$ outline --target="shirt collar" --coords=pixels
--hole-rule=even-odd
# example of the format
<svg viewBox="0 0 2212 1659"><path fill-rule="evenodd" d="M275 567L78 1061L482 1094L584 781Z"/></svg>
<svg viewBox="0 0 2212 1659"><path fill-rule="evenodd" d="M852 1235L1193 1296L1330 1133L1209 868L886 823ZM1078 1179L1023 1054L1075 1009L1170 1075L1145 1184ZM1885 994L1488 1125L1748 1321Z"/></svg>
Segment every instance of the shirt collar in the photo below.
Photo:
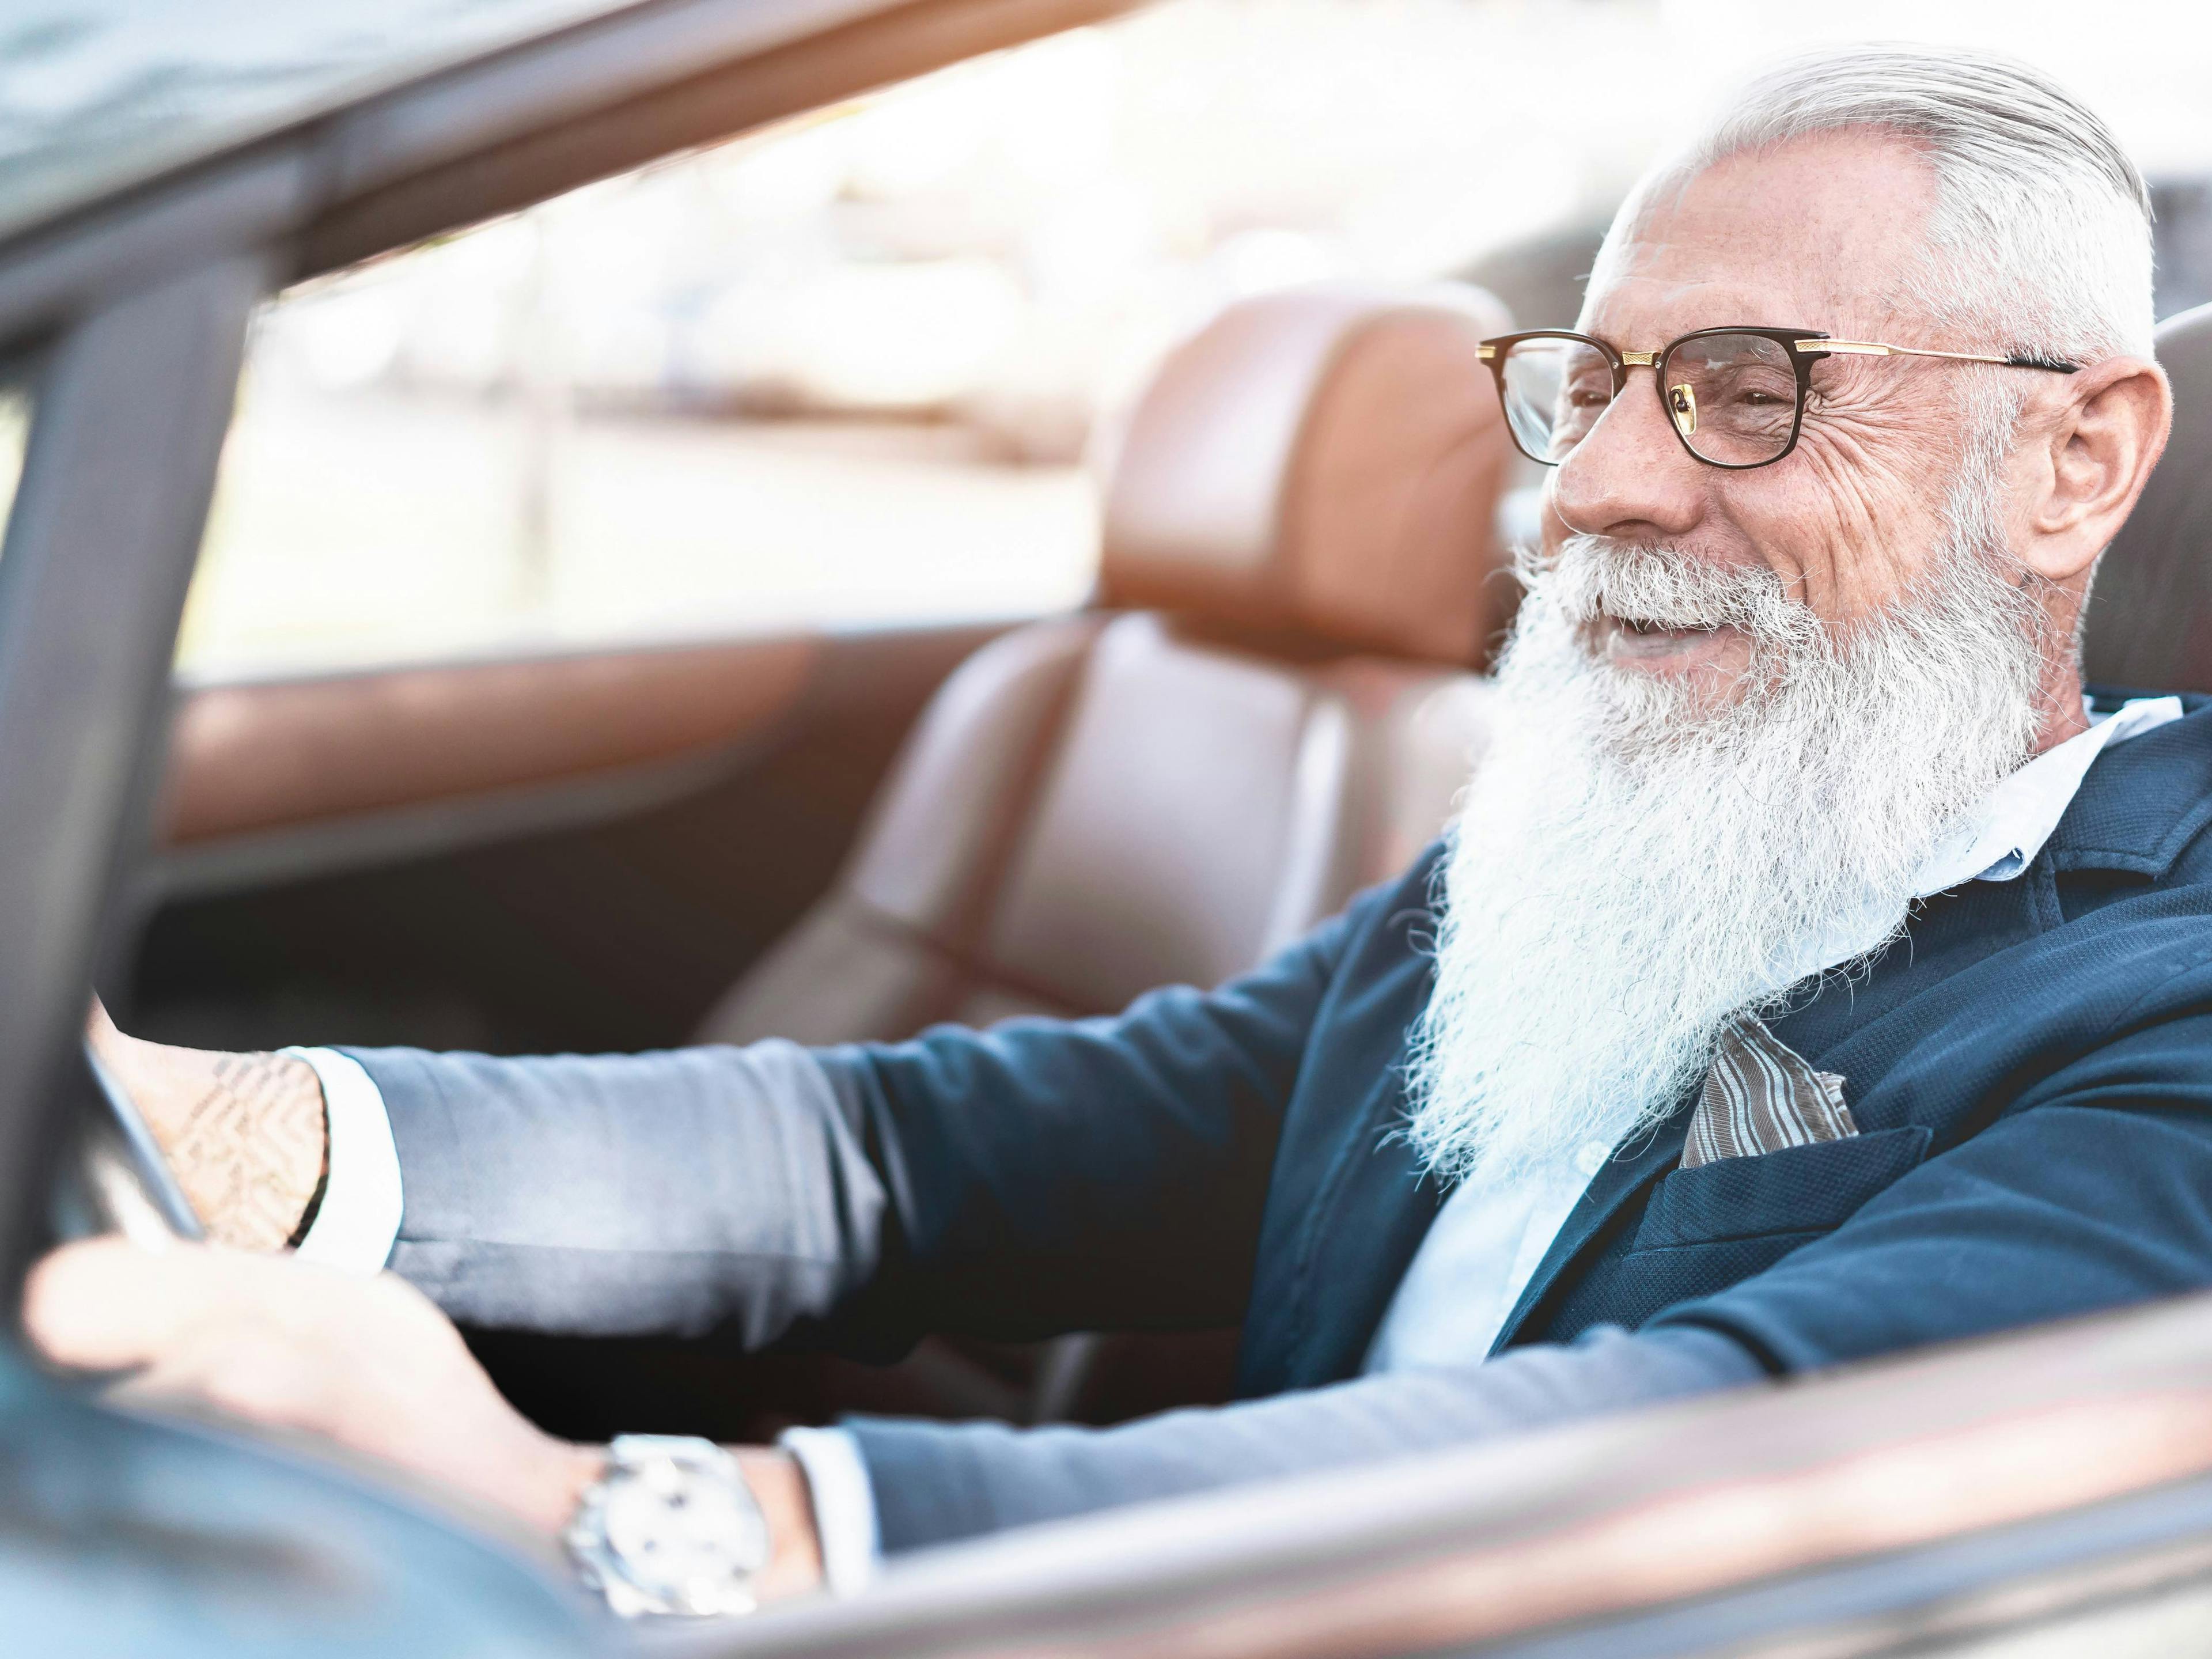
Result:
<svg viewBox="0 0 2212 1659"><path fill-rule="evenodd" d="M2133 699L2109 715L2097 718L2089 728L2043 752L2009 775L1943 842L1923 867L1916 886L1917 896L1926 897L1977 879L2007 882L2018 877L2041 850L2074 799L2093 763L2106 749L2182 717L2179 696Z"/></svg>
<svg viewBox="0 0 2212 1659"><path fill-rule="evenodd" d="M2019 877L2050 839L2095 759L2106 749L2182 717L2181 700L2171 696L2132 700L2108 716L2095 717L2090 728L2039 755L2002 781L1942 844L1922 867L1915 897L1924 898L1978 879L2007 881ZM1894 924L1894 913L1885 908L1856 916L1840 917L1801 942L1784 963L1780 982L1790 984L1861 957L1879 945Z"/></svg>

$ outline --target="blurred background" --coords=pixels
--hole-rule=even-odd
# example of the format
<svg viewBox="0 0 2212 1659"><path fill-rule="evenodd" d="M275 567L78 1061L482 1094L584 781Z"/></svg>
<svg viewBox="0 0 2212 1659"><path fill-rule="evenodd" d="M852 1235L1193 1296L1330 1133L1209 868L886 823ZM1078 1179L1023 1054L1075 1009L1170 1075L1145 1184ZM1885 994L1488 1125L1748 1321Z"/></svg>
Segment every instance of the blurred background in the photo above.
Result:
<svg viewBox="0 0 2212 1659"><path fill-rule="evenodd" d="M2090 19L2075 0L1873 0L1785 6L1746 0L1168 0L1121 21L1000 54L552 202L288 295L261 318L179 653L188 673L214 677L769 628L1033 614L1079 603L1095 563L1098 513L1086 455L1166 346L1233 298L1325 277L1468 278L1494 289L1525 326L1571 322L1595 240L1629 181L1686 119L1759 62L1826 40L1903 38L1994 46L2051 67L2108 113L2157 185L2160 315L2212 298L2212 9L2199 0L2108 0Z"/></svg>

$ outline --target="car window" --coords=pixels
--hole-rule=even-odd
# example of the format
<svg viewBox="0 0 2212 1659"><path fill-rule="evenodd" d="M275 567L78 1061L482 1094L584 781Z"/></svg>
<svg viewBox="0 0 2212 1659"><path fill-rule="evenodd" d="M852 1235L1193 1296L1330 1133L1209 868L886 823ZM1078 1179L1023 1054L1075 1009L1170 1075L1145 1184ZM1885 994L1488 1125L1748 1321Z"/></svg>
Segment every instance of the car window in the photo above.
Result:
<svg viewBox="0 0 2212 1659"><path fill-rule="evenodd" d="M393 83L520 38L616 9L622 0L319 0L315 5L270 6L264 0L15 0L0 11L0 234L84 199L297 119L374 86Z"/></svg>
<svg viewBox="0 0 2212 1659"><path fill-rule="evenodd" d="M1096 567L1098 505L1083 458L1091 419L1086 364L1040 363L1033 308L1001 263L964 248L915 246L932 234L870 195L897 140L896 101L618 179L278 298L258 319L179 645L183 666L214 672L371 663L490 650L787 628L1031 615L1080 604Z"/></svg>
<svg viewBox="0 0 2212 1659"><path fill-rule="evenodd" d="M374 663L501 650L841 624L1035 614L1080 603L1095 563L1097 501L1073 445L1028 454L988 419L956 408L1006 324L1006 300L988 267L954 258L801 277L680 272L687 238L729 227L726 190L749 191L751 169L805 163L775 153L721 155L612 183L279 299L259 319L179 643L183 666L215 672Z"/></svg>
<svg viewBox="0 0 2212 1659"><path fill-rule="evenodd" d="M1032 616L1081 604L1097 567L1101 507L1088 459L1153 362L1226 301L1320 277L1446 276L1499 240L1579 209L1578 186L1553 174L1499 190L1502 162L1468 167L1510 124L1438 83L1413 100L1390 86L1407 35L1355 0L1298 5L1266 30L1244 5L1178 1L1002 52L572 194L282 295L259 319L179 646L180 665L206 677L824 624L904 623ZM1315 147L1311 110L1352 64L1338 98L1352 143ZM1419 27L1465 44L1465 7L1422 3Z"/></svg>
<svg viewBox="0 0 2212 1659"><path fill-rule="evenodd" d="M1258 10L1239 0L1169 0L1113 22L1031 43L584 190L282 295L259 320L180 647L185 667L212 675L737 631L1030 615L1080 603L1096 570L1101 514L1086 459L1163 352L1229 301L1305 281L1472 278L1494 285L1535 325L1571 324L1594 244L1631 176L1673 137L1681 109L1820 28L1819 9L1771 12L1747 31L1732 7L1668 6L1631 27L1591 29L1583 7L1460 0L1291 0ZM2186 52L2148 66L2127 43L2022 18L2015 46L2112 107L2164 183L2160 267L2170 307L2212 278L2212 141ZM1571 64L1584 85L1665 83L1668 96L1563 106L1557 74L1473 75L1468 65ZM1882 9L1897 33L1923 31L1913 7Z"/></svg>

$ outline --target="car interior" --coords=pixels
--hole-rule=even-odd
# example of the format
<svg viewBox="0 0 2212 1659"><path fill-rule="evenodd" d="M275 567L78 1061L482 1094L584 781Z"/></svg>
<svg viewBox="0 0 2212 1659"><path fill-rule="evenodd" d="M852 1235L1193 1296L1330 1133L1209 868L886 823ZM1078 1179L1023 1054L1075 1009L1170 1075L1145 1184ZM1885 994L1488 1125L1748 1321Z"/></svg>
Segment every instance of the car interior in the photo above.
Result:
<svg viewBox="0 0 2212 1659"><path fill-rule="evenodd" d="M157 848L136 896L140 935L117 999L146 1035L225 1048L314 1040L548 1053L784 1037L810 1044L900 1039L935 1023L1111 1013L1156 984L1217 984L1260 961L1407 862L1441 830L1481 744L1487 662L1511 618L1510 546L1534 510L1472 342L1513 325L1492 293L1468 283L1301 289L1232 304L1168 354L1101 447L1101 554L1096 592L1080 612L1024 623L756 634L701 641L180 685ZM749 1437L851 1409L1099 1423L1225 1397L1236 1332L1073 1336L1040 1347L934 1340L891 1367L791 1353L740 1360L689 1345L471 1333L501 1387L546 1425L581 1437L638 1425ZM2190 689L2191 610L2179 597L2195 475L2166 465L2100 580L2087 647L2093 683ZM1492 259L1480 274L1553 302L1593 246L1580 229ZM2160 335L2177 375L2207 327L2191 314Z"/></svg>
<svg viewBox="0 0 2212 1659"><path fill-rule="evenodd" d="M0 635L0 833L21 868L0 882L0 932L40 945L1 958L0 1024L69 1024L73 944L128 1029L199 1047L405 1043L505 1053L639 1049L694 1042L897 1040L936 1022L1108 1014L1152 985L1231 978L1407 863L1446 823L1492 713L1484 671L1512 618L1511 554L1537 513L1473 345L1521 309L1558 307L1588 265L1588 228L1563 232L1440 284L1315 283L1230 303L1168 350L1096 452L1102 507L1097 586L1080 608L1030 619L754 629L617 647L511 650L386 667L167 678L184 573L147 576L125 559L145 538L84 536L109 496L145 491L198 533L225 408L196 392L204 449L157 441L169 412L114 388L220 381L193 330L243 325L282 260L220 263L67 342L40 429L49 471L9 526L9 628L34 600L44 633ZM1876 1654L2193 1651L2212 1601L2212 1312L2200 1297L1808 1382L1250 1495L1233 1492L959 1548L861 1599L781 1612L714 1633L697 1650L794 1655L1586 1653ZM556 1433L666 1431L746 1439L852 1409L1094 1424L1224 1396L1234 1330L1075 1335L1036 1346L929 1341L898 1364L468 1332L503 1391ZM285 243L285 259L317 270L367 258L577 181L1111 9L959 3L730 47L722 65L642 70L615 96L456 141L422 112L368 131L433 159L380 178L371 142L348 152L355 188ZM482 1588L388 1633L575 1650L565 1605L495 1593L514 1565L465 1527L396 1524L402 1505L312 1484L221 1437L135 1451L154 1431L71 1401L66 1419L26 1417L14 1370L0 1379L0 1458L28 1470L41 1450L80 1460L55 1531L38 1480L12 1479L0 1515L39 1564L179 1559L245 1606L240 1584L308 1599L330 1589L254 1529L258 1503L301 1535L369 1539L398 1578ZM2212 306L2160 328L2178 413L2168 454L2100 574L2084 639L2094 686L2212 693ZM0 272L0 325L14 327L89 267L67 242ZM0 1112L0 1168L18 1188L54 1165L63 1129ZM167 769L132 806L131 708L167 712ZM151 853L121 849L104 933L94 869L137 813L154 826ZM172 216L106 280L127 295L156 247L194 246ZM554 40L549 62L605 65L587 30ZM50 574L71 527L88 550L69 586ZM70 1110L97 1110L98 1078L70 1073ZM110 1525L103 1502L159 1511L139 1532ZM641 30L661 63L696 37ZM250 1473L211 1489L206 1450ZM190 199L193 235L233 232Z"/></svg>
<svg viewBox="0 0 2212 1659"><path fill-rule="evenodd" d="M1229 1493L1060 1528L1050 1551L1013 1535L945 1552L943 1570L971 1599L942 1598L944 1579L889 1583L876 1602L791 1622L787 1652L862 1655L895 1630L902 1652L969 1653L993 1644L979 1630L1019 1629L1018 1647L1100 1654L1440 1651L1512 1654L1956 1655L2197 1652L2212 1599L2212 1405L2199 1370L2212 1315L2203 1297L1846 1370L1743 1400L1709 1400L1379 1470L1299 1482L1262 1523ZM2212 692L2212 501L2200 462L2212 449L2212 306L2162 324L2157 349L2176 386L2176 419L2167 454L2101 572L2084 637L2087 678L2101 692Z"/></svg>
<svg viewBox="0 0 2212 1659"><path fill-rule="evenodd" d="M2212 692L2212 571L2207 571L2207 547L2212 545L2212 486L2205 463L2212 455L2212 308L2198 307L2166 319L2156 332L2158 358L2173 384L2174 421L2167 447L2135 510L2099 568L2083 631L2084 674L2091 685L2191 692Z"/></svg>
<svg viewBox="0 0 2212 1659"><path fill-rule="evenodd" d="M1109 1013L1161 983L1214 984L1254 965L1404 865L1440 830L1480 735L1481 666L1510 617L1512 589L1497 528L1510 451L1473 344L1508 321L1480 289L1343 287L1265 296L1231 307L1173 352L1133 406L1107 462L1101 571L1093 605L975 641L975 631L768 637L702 646L192 687L179 699L160 858L126 1004L143 1030L225 1048L313 1040L574 1049L786 1037L811 1044L901 1038L936 1022ZM511 1394L574 1428L704 1410L734 1433L763 1385L786 1414L842 1407L1104 1421L1218 1393L1234 1334L1111 1343L1072 1338L1043 1356L934 1346L890 1376L811 1361L734 1391L726 1366L623 1344L586 1363L547 1341L485 1335L482 1348ZM612 1397L579 1401L584 1374L606 1376Z"/></svg>

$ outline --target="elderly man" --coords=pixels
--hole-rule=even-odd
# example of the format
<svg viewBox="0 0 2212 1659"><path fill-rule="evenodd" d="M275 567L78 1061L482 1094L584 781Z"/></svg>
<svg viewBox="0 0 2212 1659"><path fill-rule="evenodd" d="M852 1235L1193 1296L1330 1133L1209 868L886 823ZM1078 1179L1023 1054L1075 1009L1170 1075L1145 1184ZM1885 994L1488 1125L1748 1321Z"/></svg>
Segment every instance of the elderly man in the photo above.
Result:
<svg viewBox="0 0 2212 1659"><path fill-rule="evenodd" d="M1498 681L1505 714L1451 835L1414 868L1256 972L1212 992L1163 989L1110 1021L1027 1022L812 1053L783 1043L623 1058L506 1060L394 1051L220 1058L100 1037L219 1230L308 1258L83 1244L48 1260L30 1287L31 1329L62 1362L143 1368L131 1386L323 1431L559 1528L623 1606L707 1609L813 1582L856 1583L880 1554L1104 1505L1427 1448L2187 1290L2212 1276L2212 717L2166 697L2087 707L2074 644L2092 573L2159 456L2170 399L2151 352L2150 264L2143 184L2100 120L2037 73L1985 58L1865 49L1802 61L1769 76L1622 208L1593 278L1581 331L1510 336L1486 348L1519 444L1549 471L1547 532ZM568 1446L522 1422L475 1369L444 1316L549 1331L719 1333L890 1355L927 1329L1001 1335L1242 1322L1241 1403L1097 1431L859 1419L729 1459L704 1444ZM674 1576L623 1542L678 1506L709 1517Z"/></svg>

